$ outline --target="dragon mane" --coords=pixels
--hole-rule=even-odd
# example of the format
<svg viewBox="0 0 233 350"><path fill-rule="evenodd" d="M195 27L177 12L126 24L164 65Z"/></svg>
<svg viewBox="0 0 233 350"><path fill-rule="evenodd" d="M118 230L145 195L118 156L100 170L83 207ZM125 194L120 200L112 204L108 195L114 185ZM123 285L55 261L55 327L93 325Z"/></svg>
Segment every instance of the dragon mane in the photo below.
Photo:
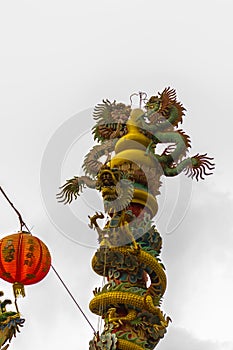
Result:
<svg viewBox="0 0 233 350"><path fill-rule="evenodd" d="M183 120L184 112L187 110L183 107L182 103L177 101L176 91L175 90L170 88L171 87L168 87L164 89L162 93L158 93L159 97L157 97L161 102L160 110L159 111L164 117L168 117L169 111L172 106L176 107L178 114L178 118L174 121L173 125L177 127L180 122L181 124ZM153 97L156 98L153 95L151 98Z"/></svg>

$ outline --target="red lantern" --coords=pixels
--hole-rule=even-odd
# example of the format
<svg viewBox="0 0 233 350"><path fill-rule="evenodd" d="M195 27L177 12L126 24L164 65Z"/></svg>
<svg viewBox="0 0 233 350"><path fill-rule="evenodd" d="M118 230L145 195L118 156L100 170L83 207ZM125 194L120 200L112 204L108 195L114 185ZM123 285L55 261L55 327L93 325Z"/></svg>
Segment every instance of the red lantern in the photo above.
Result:
<svg viewBox="0 0 233 350"><path fill-rule="evenodd" d="M24 285L28 285L36 283L42 280L48 274L51 264L51 256L47 247L40 239L27 232L19 232L5 237L0 240L0 278L8 282L13 283L13 286L15 297L20 295L25 296Z"/></svg>

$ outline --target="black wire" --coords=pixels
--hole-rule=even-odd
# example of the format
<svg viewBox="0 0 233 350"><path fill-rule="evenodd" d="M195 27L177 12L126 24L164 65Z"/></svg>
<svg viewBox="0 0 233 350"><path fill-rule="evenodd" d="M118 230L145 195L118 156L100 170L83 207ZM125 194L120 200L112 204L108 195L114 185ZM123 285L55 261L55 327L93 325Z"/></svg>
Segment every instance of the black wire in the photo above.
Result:
<svg viewBox="0 0 233 350"><path fill-rule="evenodd" d="M95 336L97 336L97 334L94 328L81 308L77 302L74 297L71 293L66 285L56 270L52 264L51 266L56 275L59 279L62 284L65 288L68 293L86 320L91 327L93 331ZM21 215L19 211L18 211L10 200L1 186L0 185L0 190L8 202L17 214L20 222L20 229L22 232L22 228L25 227L28 231L31 235L31 233L29 229L23 220ZM18 313L18 308L17 303L16 301L16 307Z"/></svg>
<svg viewBox="0 0 233 350"><path fill-rule="evenodd" d="M70 296L79 310L82 314L92 329L94 333L95 336L97 336L97 333L92 325L83 311L68 288L56 270L52 264L51 266L52 268L58 278Z"/></svg>
<svg viewBox="0 0 233 350"><path fill-rule="evenodd" d="M16 213L18 216L20 223L20 229L22 232L22 228L25 226L26 228L26 226L19 211L18 211L10 200L8 196L6 194L2 187L0 185L0 190L5 198Z"/></svg>

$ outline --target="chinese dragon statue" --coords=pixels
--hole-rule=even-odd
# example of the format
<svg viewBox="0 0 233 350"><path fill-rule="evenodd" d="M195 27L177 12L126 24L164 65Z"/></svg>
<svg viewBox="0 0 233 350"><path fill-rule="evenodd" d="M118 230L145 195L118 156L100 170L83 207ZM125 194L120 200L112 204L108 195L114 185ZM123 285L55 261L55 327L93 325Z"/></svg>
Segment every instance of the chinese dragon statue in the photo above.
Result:
<svg viewBox="0 0 233 350"><path fill-rule="evenodd" d="M93 116L96 123L93 129L94 140L98 142L85 157L83 165L84 176L76 176L66 182L58 195L58 200L66 204L77 198L84 187L95 189L101 192L104 206L105 214L96 212L90 219L90 227L97 230L99 246L92 260L92 268L98 275L106 277L106 283L103 287L94 289L94 296L89 305L91 311L104 319L104 328L101 334L97 334L90 342L89 350L137 350L154 349L165 333L170 320L160 309L160 304L166 288L166 278L164 267L159 257L163 240L152 221L157 212L158 208L156 197L160 194L161 176L175 176L183 172L188 176L197 180L204 179L204 175L210 175L215 166L206 154L198 154L188 158L187 153L190 147L190 137L178 128L184 116L185 108L177 99L175 89L165 88L163 92L149 98L143 107L134 109L122 103L112 102L105 100L95 107ZM156 153L156 147L161 143L165 150ZM106 219L102 229L96 222L101 219ZM105 157L105 161L100 161Z"/></svg>
<svg viewBox="0 0 233 350"><path fill-rule="evenodd" d="M8 348L13 336L16 337L17 332L20 332L20 327L22 327L25 320L20 317L20 314L18 310L17 303L16 306L17 312L11 311L7 311L6 309L6 305L9 305L13 303L10 299L6 299L2 301L0 301L0 349L5 350ZM1 298L4 294L1 290L0 293Z"/></svg>

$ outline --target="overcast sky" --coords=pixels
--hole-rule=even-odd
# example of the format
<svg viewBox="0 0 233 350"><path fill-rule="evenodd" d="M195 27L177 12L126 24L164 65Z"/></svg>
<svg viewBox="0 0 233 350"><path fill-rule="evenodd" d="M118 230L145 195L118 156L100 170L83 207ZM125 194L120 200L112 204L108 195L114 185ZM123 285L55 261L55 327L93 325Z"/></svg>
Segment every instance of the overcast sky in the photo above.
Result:
<svg viewBox="0 0 233 350"><path fill-rule="evenodd" d="M160 201L159 217L155 220L163 238L163 257L168 279L168 288L161 308L173 319L166 335L157 348L163 350L228 350L233 348L233 339L231 315L233 306L232 297L233 282L232 267L233 227L232 223L233 193L231 178L233 168L231 159L233 55L232 48L232 0L162 1L153 0L99 1L51 0L29 1L1 0L0 5L0 65L1 165L0 184L20 211L34 235L38 236L49 246L54 264L97 330L98 318L89 312L88 307L94 287L101 286L102 280L91 270L90 261L95 250L96 236L88 227L87 215L99 210L98 198L86 191L81 199L68 208L55 203L55 195L58 185L74 175L80 175L82 158L93 144L88 136L91 125L91 109L104 98L127 103L132 92L145 91L151 96L169 86L175 88L187 111L182 127L192 138L192 155L206 152L215 158L216 168L214 175L201 182L187 182L183 176L165 182ZM18 302L26 324L11 346L15 350L35 349L71 349L88 350L88 343L94 334L52 271L40 284L26 288L27 297ZM1 237L19 230L17 218L3 198L0 202L0 220ZM12 290L6 282L0 282L7 298L12 297Z"/></svg>

